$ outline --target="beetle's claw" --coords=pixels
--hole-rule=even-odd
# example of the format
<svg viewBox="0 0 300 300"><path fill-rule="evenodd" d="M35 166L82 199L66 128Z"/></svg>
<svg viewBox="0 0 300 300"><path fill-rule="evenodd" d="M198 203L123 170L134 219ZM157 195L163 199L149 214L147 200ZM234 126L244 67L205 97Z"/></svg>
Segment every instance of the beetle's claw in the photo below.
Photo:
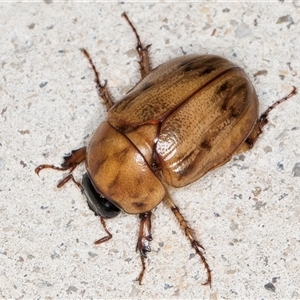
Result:
<svg viewBox="0 0 300 300"><path fill-rule="evenodd" d="M208 278L204 283L201 283L201 285L209 285L210 289L212 287L211 282L212 281Z"/></svg>
<svg viewBox="0 0 300 300"><path fill-rule="evenodd" d="M37 166L39 167L35 168L35 172L39 177L39 173L42 169L41 166Z"/></svg>
<svg viewBox="0 0 300 300"><path fill-rule="evenodd" d="M152 44L149 44L142 50L146 51L150 48Z"/></svg>
<svg viewBox="0 0 300 300"><path fill-rule="evenodd" d="M52 165L48 165L44 164L43 165L39 165L39 166L35 168L35 173L39 176L40 171L46 168L56 168Z"/></svg>

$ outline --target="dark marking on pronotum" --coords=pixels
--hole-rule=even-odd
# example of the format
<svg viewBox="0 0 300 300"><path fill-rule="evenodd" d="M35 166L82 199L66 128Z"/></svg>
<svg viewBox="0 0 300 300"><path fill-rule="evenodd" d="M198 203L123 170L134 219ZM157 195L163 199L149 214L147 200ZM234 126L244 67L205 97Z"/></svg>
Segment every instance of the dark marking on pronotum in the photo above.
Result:
<svg viewBox="0 0 300 300"><path fill-rule="evenodd" d="M132 205L139 209L140 209L144 206L146 205L142 202L132 202Z"/></svg>
<svg viewBox="0 0 300 300"><path fill-rule="evenodd" d="M117 157L117 161L118 160L120 164L124 163L128 157L128 153L130 153L130 146L127 147L118 152L114 153L114 156Z"/></svg>
<svg viewBox="0 0 300 300"><path fill-rule="evenodd" d="M120 183L120 173L116 173L118 174L114 177L113 181L108 184L108 190L112 191L116 189L116 185L117 187Z"/></svg>

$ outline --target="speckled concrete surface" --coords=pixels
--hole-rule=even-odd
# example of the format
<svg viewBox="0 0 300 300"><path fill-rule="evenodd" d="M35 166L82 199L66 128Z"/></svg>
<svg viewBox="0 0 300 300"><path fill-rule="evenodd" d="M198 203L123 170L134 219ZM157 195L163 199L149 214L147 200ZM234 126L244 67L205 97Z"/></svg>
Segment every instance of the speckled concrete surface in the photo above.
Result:
<svg viewBox="0 0 300 300"><path fill-rule="evenodd" d="M260 100L260 112L282 96L288 94L294 85L300 88L299 75L300 32L299 27L300 1L281 1L270 3L159 3L154 4L102 3L56 3L47 1L39 3L0 3L0 62L0 175L0 298L107 298L264 299L300 299L299 255L300 251L300 199L299 195L300 175L300 97L297 95L271 113L270 121L254 149L242 155L188 187L171 191L172 195L206 249L206 256L213 271L213 284L211 289L201 284L205 278L203 266L193 252L170 211L163 203L154 211L152 251L147 260L147 270L142 287L134 281L140 270L140 260L135 248L139 222L137 216L124 214L106 223L113 235L113 240L99 246L94 246L93 241L104 235L98 219L87 207L85 198L72 183L59 190L55 185L65 174L49 170L36 176L33 168L42 163L60 163L64 154L87 143L100 121L105 119L105 109L98 99L89 65L78 49L83 46L89 50L103 78L107 80L116 99L120 99L139 79L134 36L120 13L127 11L145 43L152 43L151 56L154 66L183 53L210 53L224 56L243 67L254 83ZM84 171L83 165L74 174L79 179Z"/></svg>

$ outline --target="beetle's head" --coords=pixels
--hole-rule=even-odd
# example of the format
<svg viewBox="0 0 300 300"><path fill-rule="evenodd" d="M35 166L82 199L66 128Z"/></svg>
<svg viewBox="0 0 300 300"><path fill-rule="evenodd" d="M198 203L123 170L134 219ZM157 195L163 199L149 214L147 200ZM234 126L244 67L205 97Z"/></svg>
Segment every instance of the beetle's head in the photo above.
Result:
<svg viewBox="0 0 300 300"><path fill-rule="evenodd" d="M88 204L90 208L95 214L104 218L113 218L117 216L120 212L120 209L107 199L103 197L98 193L89 177L89 176L86 172L83 176L82 183L83 187L83 191L87 198Z"/></svg>

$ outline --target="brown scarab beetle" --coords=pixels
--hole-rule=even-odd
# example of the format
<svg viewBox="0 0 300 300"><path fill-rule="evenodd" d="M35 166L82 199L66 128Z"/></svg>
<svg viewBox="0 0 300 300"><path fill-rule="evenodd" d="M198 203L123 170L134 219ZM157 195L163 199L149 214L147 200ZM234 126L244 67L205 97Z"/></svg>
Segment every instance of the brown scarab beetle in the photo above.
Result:
<svg viewBox="0 0 300 300"><path fill-rule="evenodd" d="M296 93L296 88L287 96L276 102L258 117L258 97L249 79L241 68L224 58L213 55L186 55L169 61L154 69L150 67L148 50L150 45L143 47L137 32L125 12L124 16L134 32L137 40L137 49L142 80L129 91L121 101L114 103L111 98L106 83L101 86L99 75L87 51L82 49L93 69L99 94L104 101L108 109L107 121L102 122L97 129L87 147L72 151L71 155L65 157L61 168L50 165L41 165L35 169L37 175L43 168L51 168L57 170L70 170L70 174L59 183L58 187L63 186L70 179L80 187L87 197L90 208L99 216L107 235L95 243L101 243L108 240L112 237L105 225L104 218L115 217L122 210L130 214L139 214L141 220L137 246L142 262L142 270L137 279L141 283L145 270L145 254L150 251L151 231L151 211L163 200L167 203L176 217L195 251L200 257L208 274L204 284L211 285L211 271L203 253L203 246L197 241L193 232L168 193L168 186L179 187L187 185L200 178L209 171L229 161L233 155L250 149L261 133L263 127L267 122L267 116L273 108ZM72 171L85 160L87 172L83 177L82 184L73 179Z"/></svg>

